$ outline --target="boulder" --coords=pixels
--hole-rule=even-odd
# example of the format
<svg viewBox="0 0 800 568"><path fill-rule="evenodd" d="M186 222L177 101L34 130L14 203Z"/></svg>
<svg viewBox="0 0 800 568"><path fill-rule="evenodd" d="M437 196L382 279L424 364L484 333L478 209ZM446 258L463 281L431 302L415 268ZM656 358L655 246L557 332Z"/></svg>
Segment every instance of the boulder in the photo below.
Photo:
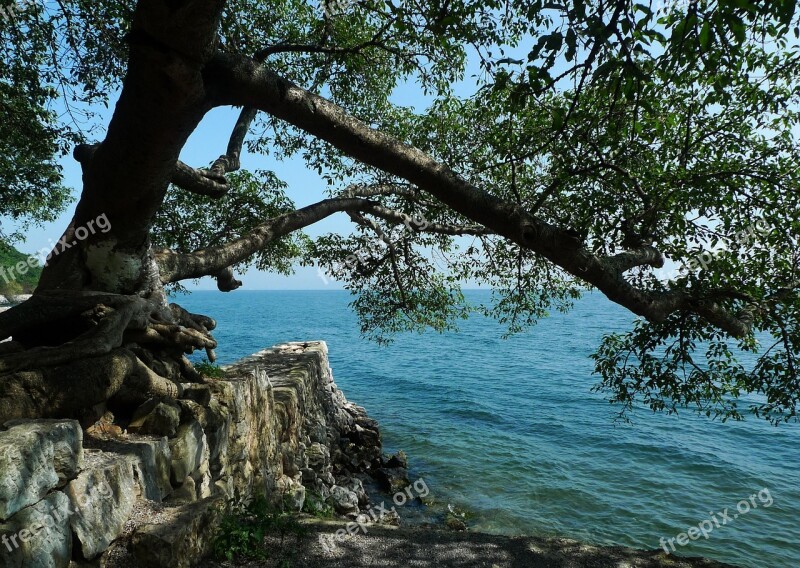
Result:
<svg viewBox="0 0 800 568"><path fill-rule="evenodd" d="M195 419L179 427L176 438L169 443L172 456L171 471L172 482L176 485L182 484L185 478L200 468L204 461L208 461L209 450L205 434L200 424Z"/></svg>
<svg viewBox="0 0 800 568"><path fill-rule="evenodd" d="M210 551L214 535L224 512L224 499L216 497L162 510L163 523L140 526L133 535L131 543L131 550L140 568L161 568L167 566L171 568L189 568Z"/></svg>
<svg viewBox="0 0 800 568"><path fill-rule="evenodd" d="M54 492L45 499L30 507L24 509L0 527L0 564L7 568L62 568L69 564L72 553L72 535L70 531L69 518L70 503L67 497L62 492Z"/></svg>
<svg viewBox="0 0 800 568"><path fill-rule="evenodd" d="M40 501L49 491L75 476L83 461L82 430L76 421L21 421L7 423L8 430L0 433L0 519L6 519L21 509Z"/></svg>
<svg viewBox="0 0 800 568"><path fill-rule="evenodd" d="M362 481L357 478L349 478L340 482L340 485L353 492L357 496L359 507L366 507L370 502Z"/></svg>
<svg viewBox="0 0 800 568"><path fill-rule="evenodd" d="M386 467L391 468L399 468L408 469L408 459L406 454L401 449L398 453L390 457L386 463Z"/></svg>
<svg viewBox="0 0 800 568"><path fill-rule="evenodd" d="M99 555L117 538L122 534L126 522L133 512L137 491L137 485L134 475L134 461L131 457L105 453L100 453L89 460L88 468L67 486L66 492L72 508L75 512L70 519L70 524L81 546L81 551L84 558L91 559Z"/></svg>
<svg viewBox="0 0 800 568"><path fill-rule="evenodd" d="M306 489L302 484L298 484L288 491L285 495L284 503L293 511L302 511L306 497Z"/></svg>
<svg viewBox="0 0 800 568"><path fill-rule="evenodd" d="M352 491L342 486L334 485L331 489L328 499L330 503L339 514L344 514L353 513L358 511L359 501L358 496Z"/></svg>
<svg viewBox="0 0 800 568"><path fill-rule="evenodd" d="M373 476L379 483L382 489L387 492L393 494L403 490L410 485L407 469L402 468L380 468L374 472Z"/></svg>

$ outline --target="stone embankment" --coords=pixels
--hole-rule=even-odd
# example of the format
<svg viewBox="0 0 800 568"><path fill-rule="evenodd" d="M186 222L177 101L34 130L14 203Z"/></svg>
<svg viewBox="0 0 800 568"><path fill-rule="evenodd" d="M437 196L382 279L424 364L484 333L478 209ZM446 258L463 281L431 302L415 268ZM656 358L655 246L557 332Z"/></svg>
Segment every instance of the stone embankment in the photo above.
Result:
<svg viewBox="0 0 800 568"><path fill-rule="evenodd" d="M372 476L390 486L405 475L383 456L378 424L361 408L347 401L333 380L324 342L284 344L258 353L226 369L226 378L213 379L186 391L185 400L173 401L152 400L140 408L128 422L120 423L112 415L84 430L77 421L38 420L5 423L0 440L0 566L27 568L89 566L189 567L208 552L221 517L233 505L259 496L301 511L308 497L315 503L327 503L342 515L354 517L369 504L362 482Z"/></svg>

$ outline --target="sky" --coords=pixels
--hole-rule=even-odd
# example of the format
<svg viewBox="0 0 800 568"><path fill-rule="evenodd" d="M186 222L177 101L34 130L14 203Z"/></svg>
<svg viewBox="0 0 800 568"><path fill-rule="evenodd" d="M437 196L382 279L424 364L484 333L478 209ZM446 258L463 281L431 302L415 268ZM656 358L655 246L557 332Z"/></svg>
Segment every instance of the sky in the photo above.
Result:
<svg viewBox="0 0 800 568"><path fill-rule="evenodd" d="M210 112L190 138L181 155L181 160L194 167L205 167L225 151L231 131L239 114L239 109L221 108ZM308 170L300 157L278 163L272 158L251 154L245 150L242 157L242 167L249 170L262 169L273 169L289 186L287 193L297 206L301 207L318 201L322 198L325 185L315 171ZM81 186L81 166L69 155L60 160L63 170L65 186L72 188L76 199L56 221L28 229L25 242L15 246L23 252L30 253L51 247L57 241L72 218ZM290 276L266 273L253 269L237 276L244 283L244 287L251 290L284 289L341 289L342 285L330 279L323 280L318 274L316 268L297 267L297 274ZM338 214L306 229L308 235L315 236L330 232L350 231L350 222L346 215ZM188 289L216 290L216 281L211 278L203 278L197 283L191 281L184 283ZM102 119L107 124L111 114L110 110Z"/></svg>
<svg viewBox="0 0 800 568"><path fill-rule="evenodd" d="M308 169L300 156L279 162L274 157L252 154L245 148L241 159L242 168L251 171L259 169L272 170L288 184L287 194L299 208L325 198L324 191L327 185L316 172ZM217 108L208 113L198 128L191 136L181 154L181 160L194 167L206 167L225 151L233 127L241 110L230 108ZM64 184L72 189L75 200L56 221L33 227L25 232L26 240L15 245L23 252L33 254L44 249L50 249L59 239L73 216L82 183L80 165L68 154L59 161L63 168ZM297 266L295 274L287 276L250 269L247 273L236 274L242 280L244 289L253 290L343 290L343 285L325 274L320 274L318 268ZM431 101L417 84L410 82L397 86L392 98L393 103L423 111ZM312 237L333 232L348 234L352 232L352 223L346 213L337 213L304 230ZM469 63L465 79L457 88L457 92L466 96L474 92L474 80L469 77L478 71L477 60ZM191 281L182 283L190 290L216 290L216 280L206 277L197 282ZM115 105L112 99L108 109L99 109L99 123L108 124ZM3 218L3 223L13 228L15 223ZM101 142L103 131L98 131L96 141Z"/></svg>

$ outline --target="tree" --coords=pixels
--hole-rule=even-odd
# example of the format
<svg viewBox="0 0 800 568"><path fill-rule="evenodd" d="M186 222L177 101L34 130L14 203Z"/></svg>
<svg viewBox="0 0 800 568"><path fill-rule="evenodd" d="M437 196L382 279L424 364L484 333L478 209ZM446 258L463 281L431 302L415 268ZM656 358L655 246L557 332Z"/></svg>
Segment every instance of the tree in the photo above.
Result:
<svg viewBox="0 0 800 568"><path fill-rule="evenodd" d="M164 286L213 275L224 292L239 287L234 271L253 261L261 268L289 271L294 261L319 263L346 281L366 333L383 339L387 333L425 328L446 329L474 309L482 310L520 331L553 308L566 309L585 287L594 288L640 317L631 334L607 336L595 356L603 387L626 410L642 400L657 411L692 406L711 415L740 418L739 395L748 392L762 397L750 409L774 421L796 418L798 394L798 160L798 15L794 1L707 0L680 2L489 0L314 2L303 0L141 0L137 2L60 0L57 6L20 11L2 30L4 65L24 75L23 86L4 78L26 127L3 134L3 144L39 152L11 153L0 174L27 172L24 182L6 181L9 195L24 202L29 186L57 207L60 193L48 149L73 148L85 176L77 210L30 301L0 316L0 337L13 337L0 362L1 417L83 415L87 408L110 404L127 409L153 396L181 396L183 383L200 380L183 353L205 348L213 360L213 320L168 304ZM327 198L298 210L286 199L278 172L239 172L241 153L247 151L301 156L328 181ZM216 107L242 108L223 155L206 169L179 162L180 151L207 112ZM301 229L335 213L348 213L357 230L352 236L329 235L310 243ZM397 85L415 85L433 101L422 114L391 101ZM458 286L466 279L493 286L496 300L488 306L467 306ZM92 108L120 92L102 141L93 141ZM770 339L753 369L736 362L736 350L757 350L757 337ZM47 111L61 104L67 117L83 112L89 132ZM666 260L690 267L666 282L658 275ZM473 86L472 96L460 96L459 81ZM90 231L102 217L111 229Z"/></svg>

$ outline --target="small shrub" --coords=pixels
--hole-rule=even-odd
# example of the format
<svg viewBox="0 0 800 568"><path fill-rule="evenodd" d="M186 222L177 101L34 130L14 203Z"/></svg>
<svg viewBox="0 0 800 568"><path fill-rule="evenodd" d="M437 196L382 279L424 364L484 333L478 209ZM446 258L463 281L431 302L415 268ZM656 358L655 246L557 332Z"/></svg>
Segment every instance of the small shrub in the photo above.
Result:
<svg viewBox="0 0 800 568"><path fill-rule="evenodd" d="M202 375L206 377L213 378L223 378L226 376L224 370L217 365L212 364L208 360L200 363L194 364L194 368Z"/></svg>
<svg viewBox="0 0 800 568"><path fill-rule="evenodd" d="M304 535L306 530L291 514L273 508L263 496L246 505L233 506L231 513L223 518L213 544L214 556L220 560L264 560L269 557L263 541L269 535L280 535L282 545L286 534L293 534L298 538ZM290 566L284 558L281 565Z"/></svg>

